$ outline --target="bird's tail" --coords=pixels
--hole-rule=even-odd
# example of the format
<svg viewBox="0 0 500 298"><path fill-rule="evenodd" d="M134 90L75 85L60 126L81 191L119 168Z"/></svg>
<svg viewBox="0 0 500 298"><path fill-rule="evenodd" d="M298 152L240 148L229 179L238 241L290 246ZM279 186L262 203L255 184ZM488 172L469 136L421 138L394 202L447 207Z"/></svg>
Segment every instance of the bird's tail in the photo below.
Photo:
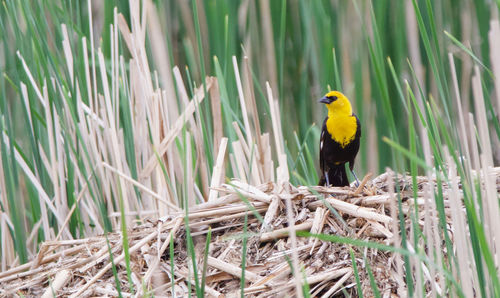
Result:
<svg viewBox="0 0 500 298"><path fill-rule="evenodd" d="M331 167L328 171L328 177L325 177L325 173L322 173L322 176L318 184L321 186L325 185L327 186L328 181L331 186L350 186L347 176L344 163L340 165Z"/></svg>

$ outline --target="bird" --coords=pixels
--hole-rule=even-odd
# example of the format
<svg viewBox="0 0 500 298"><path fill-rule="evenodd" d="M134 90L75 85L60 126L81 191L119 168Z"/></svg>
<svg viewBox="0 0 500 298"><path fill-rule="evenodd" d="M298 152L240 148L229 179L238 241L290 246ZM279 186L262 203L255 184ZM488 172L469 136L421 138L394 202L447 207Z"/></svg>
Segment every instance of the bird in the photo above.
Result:
<svg viewBox="0 0 500 298"><path fill-rule="evenodd" d="M320 140L320 162L321 176L318 185L323 186L349 186L345 165L349 161L349 167L359 185L359 181L353 171L355 159L360 147L361 129L361 125L357 116L353 113L351 103L345 95L338 91L330 91L318 101L327 107L328 113L323 123Z"/></svg>

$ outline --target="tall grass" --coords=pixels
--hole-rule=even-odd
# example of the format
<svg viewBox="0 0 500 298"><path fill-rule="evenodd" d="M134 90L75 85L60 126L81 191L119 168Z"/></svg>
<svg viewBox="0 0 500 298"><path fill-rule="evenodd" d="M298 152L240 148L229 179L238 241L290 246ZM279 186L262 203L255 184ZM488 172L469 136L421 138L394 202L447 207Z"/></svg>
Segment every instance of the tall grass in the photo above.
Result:
<svg viewBox="0 0 500 298"><path fill-rule="evenodd" d="M415 225L406 228L401 220L402 240L403 250L429 254L425 262L405 255L406 270L431 270L440 276L439 284L418 284L418 278L406 272L408 291L423 295L423 291L468 296L473 292L484 297L500 294L497 267L500 244L497 190L490 171L500 162L500 63L497 56L500 40L497 3L477 1L397 1L181 1L6 1L0 10L0 131L1 270L25 262L35 254L40 243L45 240L77 238L122 229L149 216L165 216L207 200L211 181L233 176L255 184L275 179L274 171L261 173L257 164L266 158L276 166L286 163L292 184L317 184L317 162L319 134L325 111L316 100L330 88L340 89L351 99L364 129L356 168L358 173L381 172L388 166L400 173L420 174L450 184L456 206L465 205L465 214L458 208L451 219L464 227L464 231L447 231L444 210L445 195L440 187L430 188L425 230L420 232L415 213ZM222 138L228 138L228 166L217 171L219 177L212 177ZM276 148L264 157L263 146L266 142ZM449 259L443 257L441 243L447 245ZM273 130L273 135L261 137L261 133ZM238 162L244 159L250 167Z"/></svg>

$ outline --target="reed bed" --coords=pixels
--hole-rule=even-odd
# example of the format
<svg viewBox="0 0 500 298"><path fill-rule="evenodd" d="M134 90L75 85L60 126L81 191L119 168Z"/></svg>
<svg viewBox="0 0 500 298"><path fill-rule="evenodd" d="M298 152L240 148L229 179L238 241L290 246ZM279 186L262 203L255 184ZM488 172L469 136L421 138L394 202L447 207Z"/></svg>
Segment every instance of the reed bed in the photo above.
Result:
<svg viewBox="0 0 500 298"><path fill-rule="evenodd" d="M385 251L386 246L395 244L399 232L395 217L403 216L407 227L411 227L411 216L417 209L419 226L423 229L429 197L424 193L429 184L428 177L418 177L416 188L408 176L398 175L395 180L398 187L394 189L393 172L387 172L371 180L365 179L359 187L295 187L286 182L280 188L275 182L253 186L237 180L213 188L222 194L219 198L196 206L187 215L196 251L198 268L206 268L205 292L208 296L231 297L241 295L240 280L245 278L244 294L253 297L264 297L295 294L295 282L289 261L292 257L292 244L290 233L305 231L315 234L333 235L381 244L381 248L322 240L312 237L296 237L296 251L300 270L309 285L311 296L331 297L342 292L358 296L353 264L359 268L359 285L365 295L373 295L369 275L362 269L370 266L377 287L384 297L407 295L407 288L401 273L401 252ZM124 258L121 233L111 233L106 235L74 240L47 241L43 243L35 259L25 264L0 273L0 294L50 297L54 294L73 297L106 295L117 296L116 282L108 250L112 253L123 297L129 297L127 273ZM192 277L186 245L185 215L180 212L158 220L152 218L128 231L129 249L133 283L138 295L173 296L182 297L191 294ZM454 244L456 233L462 231L451 218L454 185L443 184L446 224ZM437 275L431 276L427 267L423 276L426 287L438 286ZM293 222L287 220L286 200L292 201ZM500 168L494 168L491 173L496 177L497 192L500 192ZM242 270L243 239L246 239L246 264ZM203 258L208 232L212 235L208 247L208 258ZM396 209L398 194L401 198L401 215ZM417 198L412 197L414 188L419 193ZM173 245L173 254L169 253L169 245ZM441 249L446 250L445 243L441 242ZM465 215L464 206L459 207ZM440 292L444 297L450 293ZM351 252L355 261L351 261Z"/></svg>

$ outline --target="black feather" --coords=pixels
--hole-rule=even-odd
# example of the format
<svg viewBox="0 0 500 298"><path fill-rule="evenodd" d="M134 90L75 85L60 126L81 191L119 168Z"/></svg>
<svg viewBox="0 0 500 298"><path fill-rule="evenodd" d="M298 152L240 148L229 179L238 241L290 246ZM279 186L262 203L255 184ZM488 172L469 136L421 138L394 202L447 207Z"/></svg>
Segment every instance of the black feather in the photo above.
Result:
<svg viewBox="0 0 500 298"><path fill-rule="evenodd" d="M354 113L352 114L356 119L357 128L354 139L344 147L334 140L328 131L326 126L327 116L323 123L320 144L320 160L321 176L318 185L325 185L327 181L325 174L326 172L328 176L328 182L333 186L348 186L349 183L345 169L345 163L349 162L349 169L353 170L355 158L359 150L361 134L361 128L360 121Z"/></svg>

